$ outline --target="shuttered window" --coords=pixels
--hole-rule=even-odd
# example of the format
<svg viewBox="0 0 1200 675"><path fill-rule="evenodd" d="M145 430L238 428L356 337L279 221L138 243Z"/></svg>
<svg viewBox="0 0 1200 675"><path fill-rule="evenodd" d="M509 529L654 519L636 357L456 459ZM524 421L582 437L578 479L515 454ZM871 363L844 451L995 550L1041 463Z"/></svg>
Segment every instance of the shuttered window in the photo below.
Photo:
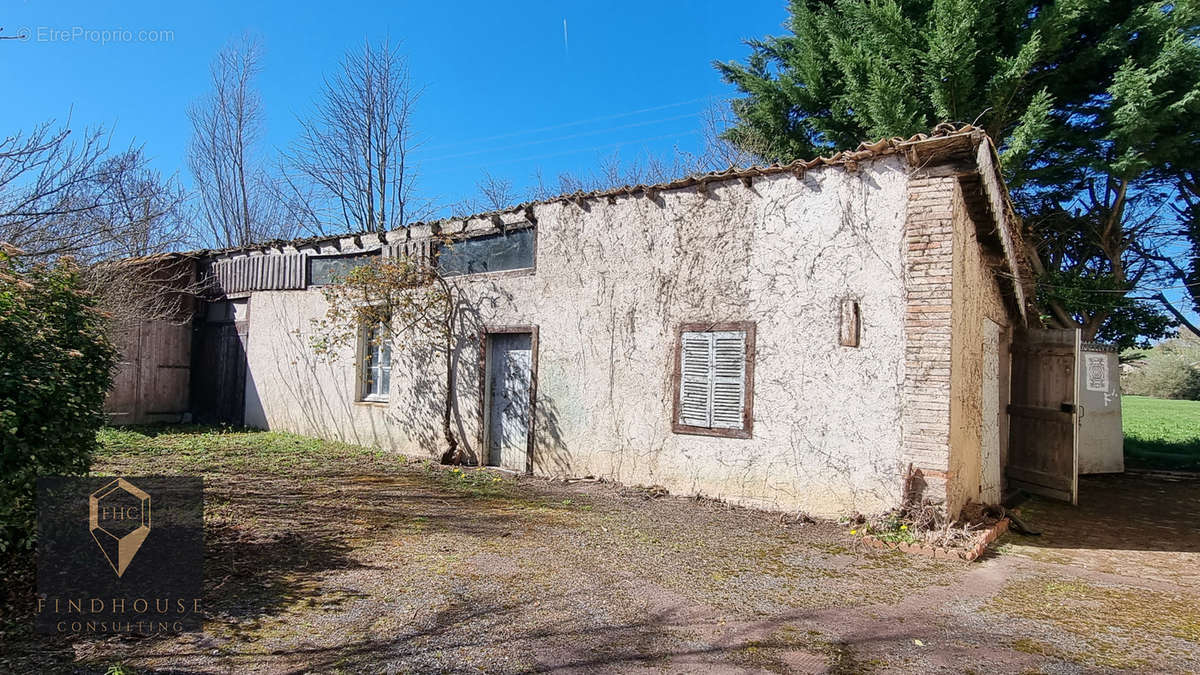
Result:
<svg viewBox="0 0 1200 675"><path fill-rule="evenodd" d="M696 325L685 325L679 332L677 361L678 383L676 415L673 426L676 432L749 438L751 423L750 396L752 388L753 323L716 324L708 330L695 330Z"/></svg>

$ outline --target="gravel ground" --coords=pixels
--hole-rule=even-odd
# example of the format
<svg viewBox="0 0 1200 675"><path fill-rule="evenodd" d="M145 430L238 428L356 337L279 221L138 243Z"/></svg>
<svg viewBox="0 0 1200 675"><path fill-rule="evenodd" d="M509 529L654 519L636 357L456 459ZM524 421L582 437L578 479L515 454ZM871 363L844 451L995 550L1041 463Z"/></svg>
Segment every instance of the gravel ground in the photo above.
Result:
<svg viewBox="0 0 1200 675"><path fill-rule="evenodd" d="M647 491L604 483L562 483L473 469L454 471L422 461L284 434L164 430L159 433L106 432L97 473L201 473L206 479L206 597L212 614L203 631L166 639L49 641L19 629L6 629L0 671L102 672L116 664L138 671L205 673L246 672L818 672L1091 672L1113 670L1200 671L1200 537L1193 514L1200 511L1200 481L1115 478L1085 480L1079 509L1034 500L1022 509L1031 525L1046 530L1041 537L1008 536L981 563L961 564L869 550L836 523L809 523L707 500L651 496Z"/></svg>

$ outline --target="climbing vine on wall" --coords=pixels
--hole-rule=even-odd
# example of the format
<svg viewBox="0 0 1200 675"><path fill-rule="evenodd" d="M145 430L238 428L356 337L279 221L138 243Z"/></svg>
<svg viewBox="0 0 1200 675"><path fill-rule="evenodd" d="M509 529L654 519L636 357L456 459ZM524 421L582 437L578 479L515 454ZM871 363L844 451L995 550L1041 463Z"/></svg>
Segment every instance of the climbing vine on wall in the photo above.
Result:
<svg viewBox="0 0 1200 675"><path fill-rule="evenodd" d="M327 306L324 316L311 320L310 348L322 359L332 363L348 353L357 354L360 339L371 339L374 344L386 342L395 350L424 346L439 349L445 357L445 397L442 403L442 431L447 446L441 457L444 463L462 464L465 458L451 427L452 404L454 399L454 383L452 360L457 295L455 287L429 261L407 256L395 257L376 257L352 269L321 288ZM366 332L365 327L378 327Z"/></svg>

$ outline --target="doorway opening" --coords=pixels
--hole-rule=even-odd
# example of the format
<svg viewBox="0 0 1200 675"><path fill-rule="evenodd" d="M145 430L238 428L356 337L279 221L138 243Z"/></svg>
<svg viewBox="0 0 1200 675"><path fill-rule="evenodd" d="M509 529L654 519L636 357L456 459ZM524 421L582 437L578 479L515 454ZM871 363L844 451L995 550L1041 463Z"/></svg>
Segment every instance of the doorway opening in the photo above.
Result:
<svg viewBox="0 0 1200 675"><path fill-rule="evenodd" d="M485 327L481 342L483 360L482 397L483 458L486 465L521 473L532 473L537 367L537 328L532 326Z"/></svg>

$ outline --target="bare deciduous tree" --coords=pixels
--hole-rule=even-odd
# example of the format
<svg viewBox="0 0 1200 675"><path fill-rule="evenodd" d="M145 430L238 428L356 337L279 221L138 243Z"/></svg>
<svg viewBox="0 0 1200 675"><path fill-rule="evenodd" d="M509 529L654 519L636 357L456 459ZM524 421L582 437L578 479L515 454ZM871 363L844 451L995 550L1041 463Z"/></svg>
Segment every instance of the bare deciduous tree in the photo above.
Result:
<svg viewBox="0 0 1200 675"><path fill-rule="evenodd" d="M144 321L161 320L180 322L190 319L190 298L200 290L193 276L191 262L182 258L158 255L195 246L197 242L185 207L187 195L173 178L166 178L148 166L140 148L111 156L103 162L104 171L96 178L92 191L110 197L94 209L76 214L77 229L93 233L94 243L86 252L89 265L83 270L82 280L116 330Z"/></svg>
<svg viewBox="0 0 1200 675"><path fill-rule="evenodd" d="M629 162L623 161L619 153L615 152L600 159L596 170L588 174L560 173L555 184L547 185L540 171L535 173L533 186L530 192L530 198L536 200L547 199L558 195L609 189L627 185L639 185L666 182L704 172L696 155L675 149L668 161L652 155Z"/></svg>
<svg viewBox="0 0 1200 675"><path fill-rule="evenodd" d="M86 288L97 300L97 305L107 316L114 334L142 323L157 321L165 321L178 324L190 321L192 317L193 299L204 292L202 284L195 279L192 259L183 256L163 254L134 258L102 261L89 266L82 271L82 280Z"/></svg>
<svg viewBox="0 0 1200 675"><path fill-rule="evenodd" d="M511 180L495 176L484 169L481 179L476 182L476 194L450 206L450 211L457 216L464 216L485 212L502 210L518 204L519 196Z"/></svg>
<svg viewBox="0 0 1200 675"><path fill-rule="evenodd" d="M482 210L500 210L515 205L517 197L511 180L494 176L485 170L482 178L476 183L480 194Z"/></svg>
<svg viewBox="0 0 1200 675"><path fill-rule="evenodd" d="M361 48L347 52L336 72L326 80L312 117L301 121L303 132L291 150L289 160L295 172L316 186L319 197L309 210L321 219L341 221L346 228L364 231L384 231L427 217L432 211L431 203L414 199L415 171L411 161L414 142L410 119L420 92L414 87L406 63L397 48L385 41L377 46L366 41Z"/></svg>
<svg viewBox="0 0 1200 675"><path fill-rule="evenodd" d="M727 140L725 132L738 124L738 120L728 100L713 100L701 114L702 149L698 159L699 168L704 171L717 171L733 167L745 167L765 163L763 158Z"/></svg>
<svg viewBox="0 0 1200 675"><path fill-rule="evenodd" d="M264 118L260 98L254 86L254 80L261 68L259 46L253 39L245 37L224 47L211 66L211 91L188 109L193 128L188 160L199 197L199 216L206 224L214 243L227 246L245 245L257 241L288 236L292 232L281 215L280 204L274 197L275 185L255 154L263 133Z"/></svg>
<svg viewBox="0 0 1200 675"><path fill-rule="evenodd" d="M109 155L108 136L100 129L86 130L79 140L72 140L70 129L47 122L28 135L18 134L0 141L0 240L8 241L32 257L73 256L85 263L114 258L144 255L191 244L190 230L180 210L187 196L173 178L166 178L152 169L140 147Z"/></svg>
<svg viewBox="0 0 1200 675"><path fill-rule="evenodd" d="M173 177L165 177L150 167L140 147L109 157L101 165L102 171L89 184L84 201L97 204L94 208L72 215L77 229L91 233L94 242L88 251L91 261L144 256L188 247L197 243L184 209L187 195Z"/></svg>
<svg viewBox="0 0 1200 675"><path fill-rule="evenodd" d="M39 260L69 255L85 265L82 269L83 282L117 329L134 321L159 318L177 319L189 293L190 275L183 266L147 260L145 256L187 246L194 242L182 209L186 196L175 180L152 170L140 147L108 155L108 137L101 129L86 130L78 140L72 140L69 126L57 127L50 121L27 135L18 134L0 142L0 240L12 243L11 254ZM142 262L116 262L122 258L142 257Z"/></svg>
<svg viewBox="0 0 1200 675"><path fill-rule="evenodd" d="M114 202L115 197L95 189L106 170L105 157L109 147L109 137L102 128L85 129L80 136L73 138L69 123L59 126L52 120L35 127L30 133L17 133L0 140L0 241L6 241L18 247L28 255L37 257L79 253L92 245L94 240L92 233L77 228L73 218Z"/></svg>

